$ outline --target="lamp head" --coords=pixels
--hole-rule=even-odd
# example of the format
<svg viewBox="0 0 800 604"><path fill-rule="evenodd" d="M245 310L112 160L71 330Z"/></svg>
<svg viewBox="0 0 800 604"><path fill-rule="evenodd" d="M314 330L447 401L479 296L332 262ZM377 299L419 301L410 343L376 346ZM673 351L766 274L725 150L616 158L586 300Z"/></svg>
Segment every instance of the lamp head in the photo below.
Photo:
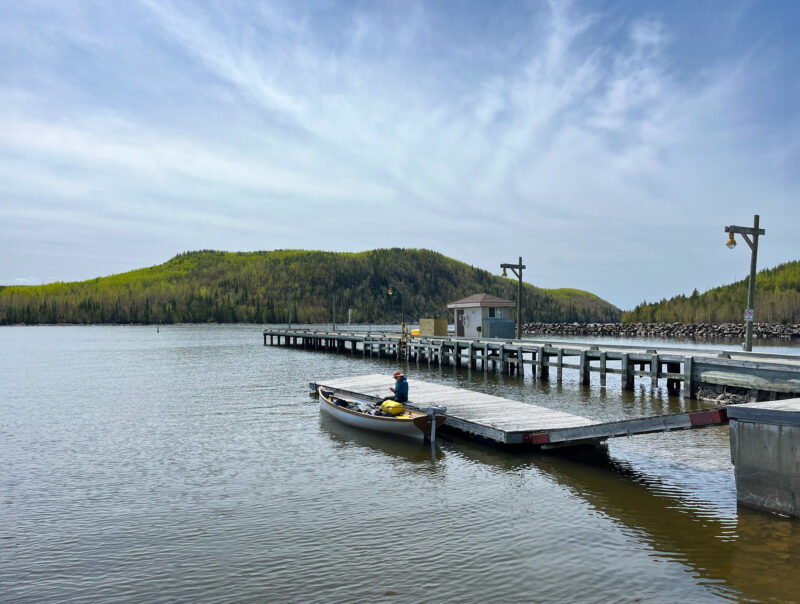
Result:
<svg viewBox="0 0 800 604"><path fill-rule="evenodd" d="M507 272L505 267L503 267L502 274L501 276L503 277L507 277Z"/></svg>
<svg viewBox="0 0 800 604"><path fill-rule="evenodd" d="M393 294L393 290L391 286L389 286L387 292L390 296L391 295Z"/></svg>
<svg viewBox="0 0 800 604"><path fill-rule="evenodd" d="M737 243L734 237L734 233L730 232L728 241L726 243L727 247L730 249L736 248L735 247Z"/></svg>

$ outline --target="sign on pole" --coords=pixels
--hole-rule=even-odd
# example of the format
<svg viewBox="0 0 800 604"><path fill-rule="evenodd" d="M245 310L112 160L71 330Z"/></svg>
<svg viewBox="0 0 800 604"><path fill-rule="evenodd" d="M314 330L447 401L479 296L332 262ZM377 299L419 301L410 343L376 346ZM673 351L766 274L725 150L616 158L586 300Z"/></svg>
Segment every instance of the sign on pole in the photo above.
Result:
<svg viewBox="0 0 800 604"><path fill-rule="evenodd" d="M745 312L744 316L744 320L748 322L752 322L754 318L754 310L752 309L746 309Z"/></svg>

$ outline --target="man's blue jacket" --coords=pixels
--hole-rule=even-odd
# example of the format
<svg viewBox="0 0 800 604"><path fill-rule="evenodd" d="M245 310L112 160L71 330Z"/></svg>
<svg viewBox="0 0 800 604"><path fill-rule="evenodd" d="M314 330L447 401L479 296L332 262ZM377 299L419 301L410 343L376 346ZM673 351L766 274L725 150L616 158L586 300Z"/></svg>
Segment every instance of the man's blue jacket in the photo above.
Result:
<svg viewBox="0 0 800 604"><path fill-rule="evenodd" d="M405 398L407 401L408 395L408 383L404 375L399 381L395 381L395 396L399 398Z"/></svg>

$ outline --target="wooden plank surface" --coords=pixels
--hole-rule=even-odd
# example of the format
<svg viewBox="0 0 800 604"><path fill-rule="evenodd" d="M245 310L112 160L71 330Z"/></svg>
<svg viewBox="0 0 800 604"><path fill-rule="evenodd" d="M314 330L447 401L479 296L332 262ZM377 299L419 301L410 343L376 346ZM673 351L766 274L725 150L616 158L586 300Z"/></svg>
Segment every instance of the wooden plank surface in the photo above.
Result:
<svg viewBox="0 0 800 604"><path fill-rule="evenodd" d="M723 408L601 423L591 419L534 405L486 394L418 380L408 380L411 399L408 404L419 409L434 406L447 408L447 419L445 425L465 432L479 435L503 444L518 444L527 443L554 446L600 441L610 437L704 427L728 422ZM356 394L377 400L387 398L391 393L388 389L393 382L391 377L381 374L370 374L353 377L321 379L309 384L314 389L321 386L345 393Z"/></svg>

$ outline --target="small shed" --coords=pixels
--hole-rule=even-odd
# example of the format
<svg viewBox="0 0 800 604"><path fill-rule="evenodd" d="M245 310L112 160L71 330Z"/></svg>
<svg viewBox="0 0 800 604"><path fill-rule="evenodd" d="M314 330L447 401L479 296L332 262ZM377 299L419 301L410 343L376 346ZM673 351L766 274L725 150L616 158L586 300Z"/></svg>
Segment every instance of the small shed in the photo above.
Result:
<svg viewBox="0 0 800 604"><path fill-rule="evenodd" d="M481 337L483 319L509 319L509 308L516 307L516 302L485 293L481 293L447 304L448 309L453 309L456 329L456 336L477 338Z"/></svg>

